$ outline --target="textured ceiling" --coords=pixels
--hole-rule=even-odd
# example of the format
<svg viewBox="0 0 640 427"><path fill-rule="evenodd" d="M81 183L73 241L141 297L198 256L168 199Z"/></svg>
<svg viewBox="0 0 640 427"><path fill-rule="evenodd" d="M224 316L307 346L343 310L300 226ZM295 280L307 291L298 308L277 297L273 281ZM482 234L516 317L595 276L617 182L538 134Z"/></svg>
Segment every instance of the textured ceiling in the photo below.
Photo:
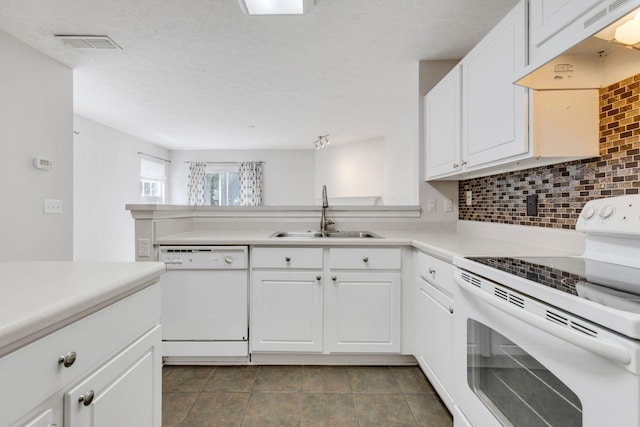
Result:
<svg viewBox="0 0 640 427"><path fill-rule="evenodd" d="M461 58L516 4L518 0L318 0L306 16L246 16L234 0L0 0L0 29L74 69L75 113L171 149L309 149L318 135L330 134L333 143L387 136L409 114L417 115L418 95L418 61ZM110 36L123 50L74 50L53 38L53 34L93 34Z"/></svg>

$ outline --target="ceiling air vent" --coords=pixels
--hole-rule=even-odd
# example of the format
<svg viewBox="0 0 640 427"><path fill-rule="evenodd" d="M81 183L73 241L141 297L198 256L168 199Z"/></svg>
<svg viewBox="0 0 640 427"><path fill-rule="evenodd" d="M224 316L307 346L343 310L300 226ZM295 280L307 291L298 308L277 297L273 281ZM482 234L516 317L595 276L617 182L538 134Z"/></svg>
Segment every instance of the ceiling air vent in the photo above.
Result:
<svg viewBox="0 0 640 427"><path fill-rule="evenodd" d="M107 36L103 35L55 35L56 38L62 40L65 45L78 49L122 49L120 46Z"/></svg>

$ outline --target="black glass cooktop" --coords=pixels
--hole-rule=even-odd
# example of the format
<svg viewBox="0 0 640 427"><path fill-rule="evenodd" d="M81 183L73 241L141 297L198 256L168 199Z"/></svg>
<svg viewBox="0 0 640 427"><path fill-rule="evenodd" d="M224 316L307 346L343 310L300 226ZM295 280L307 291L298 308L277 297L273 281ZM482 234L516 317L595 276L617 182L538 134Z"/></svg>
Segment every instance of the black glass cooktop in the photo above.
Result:
<svg viewBox="0 0 640 427"><path fill-rule="evenodd" d="M640 314L640 269L638 268L577 257L524 257L520 258L502 257L466 257L470 260L564 292L615 308Z"/></svg>

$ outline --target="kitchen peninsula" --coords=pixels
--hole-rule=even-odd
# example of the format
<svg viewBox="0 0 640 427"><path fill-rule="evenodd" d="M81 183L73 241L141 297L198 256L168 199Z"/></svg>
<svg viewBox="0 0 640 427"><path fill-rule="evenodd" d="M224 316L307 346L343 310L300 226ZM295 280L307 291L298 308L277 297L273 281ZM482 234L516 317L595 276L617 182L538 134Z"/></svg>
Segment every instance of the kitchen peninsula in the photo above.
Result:
<svg viewBox="0 0 640 427"><path fill-rule="evenodd" d="M149 420L155 420L153 425L160 425L160 290L157 281L166 268L161 263L138 263L9 262L0 264L0 377L4 378L0 391L0 425L62 425L64 417L66 425L89 425L108 413L110 423L118 416L125 426L133 420L145 420L134 425L148 425ZM100 411L85 408L92 402ZM128 400L137 404L122 404Z"/></svg>

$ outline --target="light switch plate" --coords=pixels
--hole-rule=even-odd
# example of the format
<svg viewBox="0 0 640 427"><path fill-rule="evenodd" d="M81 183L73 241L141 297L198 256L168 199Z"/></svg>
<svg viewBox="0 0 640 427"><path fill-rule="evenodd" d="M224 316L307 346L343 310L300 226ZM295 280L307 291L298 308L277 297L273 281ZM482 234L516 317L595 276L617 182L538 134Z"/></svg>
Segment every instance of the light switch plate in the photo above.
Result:
<svg viewBox="0 0 640 427"><path fill-rule="evenodd" d="M453 201L450 199L445 199L444 204L444 211L448 213L453 211Z"/></svg>
<svg viewBox="0 0 640 427"><path fill-rule="evenodd" d="M470 190L466 192L466 204L467 206L471 206L473 202L472 195L472 190L471 192Z"/></svg>
<svg viewBox="0 0 640 427"><path fill-rule="evenodd" d="M428 201L428 209L427 207L428 212L432 213L436 212L436 200L431 199L429 200Z"/></svg>

